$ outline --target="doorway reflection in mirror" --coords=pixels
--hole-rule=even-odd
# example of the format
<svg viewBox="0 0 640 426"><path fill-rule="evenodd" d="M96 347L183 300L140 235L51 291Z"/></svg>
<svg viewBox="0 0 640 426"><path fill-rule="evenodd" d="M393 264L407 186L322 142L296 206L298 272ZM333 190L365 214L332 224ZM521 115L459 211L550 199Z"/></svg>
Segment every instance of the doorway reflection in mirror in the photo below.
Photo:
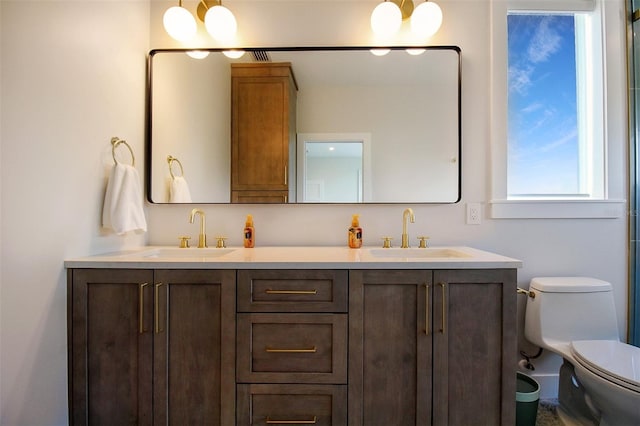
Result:
<svg viewBox="0 0 640 426"><path fill-rule="evenodd" d="M298 187L301 192L299 201L307 203L358 203L370 200L370 158L369 154L371 134L362 133L344 134L328 134L298 134Z"/></svg>

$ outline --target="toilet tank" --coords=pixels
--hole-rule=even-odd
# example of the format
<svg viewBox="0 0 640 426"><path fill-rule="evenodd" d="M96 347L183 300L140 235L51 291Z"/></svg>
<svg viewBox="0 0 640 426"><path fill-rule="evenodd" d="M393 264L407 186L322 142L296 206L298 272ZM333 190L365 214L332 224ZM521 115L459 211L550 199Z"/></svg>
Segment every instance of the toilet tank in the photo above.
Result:
<svg viewBox="0 0 640 426"><path fill-rule="evenodd" d="M564 352L572 340L619 340L616 312L613 297L612 287L610 283L597 279L585 277L540 277L532 279L529 290L535 292L535 298L527 297L527 301L525 313L525 336L527 340L541 347L557 352Z"/></svg>

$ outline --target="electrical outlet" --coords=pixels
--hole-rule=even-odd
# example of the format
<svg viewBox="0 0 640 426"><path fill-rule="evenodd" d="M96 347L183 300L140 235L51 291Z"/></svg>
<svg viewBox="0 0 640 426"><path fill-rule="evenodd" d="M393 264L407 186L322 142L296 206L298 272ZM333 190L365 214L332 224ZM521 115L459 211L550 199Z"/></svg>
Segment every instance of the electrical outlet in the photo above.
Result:
<svg viewBox="0 0 640 426"><path fill-rule="evenodd" d="M477 225L481 224L481 203L467 203L466 208L466 224L473 225Z"/></svg>

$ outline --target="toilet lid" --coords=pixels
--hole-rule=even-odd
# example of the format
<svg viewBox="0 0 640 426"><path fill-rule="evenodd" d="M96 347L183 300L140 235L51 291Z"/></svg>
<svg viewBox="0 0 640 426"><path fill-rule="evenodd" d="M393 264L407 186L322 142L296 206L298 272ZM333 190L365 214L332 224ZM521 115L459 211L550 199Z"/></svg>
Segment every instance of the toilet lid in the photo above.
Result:
<svg viewBox="0 0 640 426"><path fill-rule="evenodd" d="M576 359L587 368L594 373L611 381L636 392L640 392L640 348L629 345L618 341L600 340L595 340L591 341L575 341L571 343L572 352Z"/></svg>

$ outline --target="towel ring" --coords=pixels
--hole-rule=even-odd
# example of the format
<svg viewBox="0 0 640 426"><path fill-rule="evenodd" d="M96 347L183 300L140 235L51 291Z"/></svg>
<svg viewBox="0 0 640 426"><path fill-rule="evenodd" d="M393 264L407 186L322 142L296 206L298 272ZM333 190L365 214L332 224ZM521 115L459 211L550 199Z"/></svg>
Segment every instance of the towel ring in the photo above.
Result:
<svg viewBox="0 0 640 426"><path fill-rule="evenodd" d="M119 164L119 163L116 158L115 151L117 147L121 144L124 144L128 149L131 155L132 161L131 166L135 166L135 156L131 147L125 140L120 139L117 137L112 137L111 141L112 147L112 154L114 161L115 165Z"/></svg>
<svg viewBox="0 0 640 426"><path fill-rule="evenodd" d="M169 170L171 177L175 179L176 176L174 174L172 168L174 161L175 163L176 161L180 168L180 177L184 177L184 172L183 167L180 161L176 158L170 155L167 156L167 161L169 166Z"/></svg>

